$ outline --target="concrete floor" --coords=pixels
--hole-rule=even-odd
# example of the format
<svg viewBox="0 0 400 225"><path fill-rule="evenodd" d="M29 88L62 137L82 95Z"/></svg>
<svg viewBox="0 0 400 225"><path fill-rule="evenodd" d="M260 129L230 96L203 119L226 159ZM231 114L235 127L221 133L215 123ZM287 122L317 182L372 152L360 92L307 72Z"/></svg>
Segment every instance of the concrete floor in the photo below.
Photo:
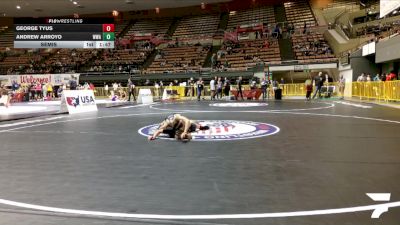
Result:
<svg viewBox="0 0 400 225"><path fill-rule="evenodd" d="M132 214L181 215L258 214L265 213L288 212L334 209L381 204L387 202L374 202L365 193L391 193L391 202L400 202L400 115L398 109L362 103L356 104L330 101L306 102L299 100L286 100L279 102L269 101L267 106L253 107L222 107L210 106L210 101L164 104L158 103L151 106L139 106L100 108L98 112L73 116L69 115L44 116L39 118L0 122L0 199L58 208ZM326 215L268 218L213 219L209 218L197 220L160 219L156 216L152 219L131 218L88 215L43 211L34 206L23 208L12 204L0 204L0 224L185 224L311 225L315 224L338 225L398 224L400 220L400 207L392 207L378 219L371 219L373 210L336 214L327 211ZM137 132L140 128L159 122L169 114L177 112L196 120L252 121L276 126L281 130L273 135L250 139L215 141L193 141L186 143L161 139L151 142Z"/></svg>

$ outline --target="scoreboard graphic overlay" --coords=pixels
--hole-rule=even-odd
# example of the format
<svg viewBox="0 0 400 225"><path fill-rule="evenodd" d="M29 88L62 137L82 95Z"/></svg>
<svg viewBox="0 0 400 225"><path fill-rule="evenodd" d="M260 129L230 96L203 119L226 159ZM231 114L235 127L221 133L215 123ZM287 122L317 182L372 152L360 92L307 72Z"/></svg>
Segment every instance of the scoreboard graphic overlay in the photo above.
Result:
<svg viewBox="0 0 400 225"><path fill-rule="evenodd" d="M115 43L114 22L114 18L83 18L75 19L45 18L14 18L14 48L94 48L101 49L108 48L113 49Z"/></svg>

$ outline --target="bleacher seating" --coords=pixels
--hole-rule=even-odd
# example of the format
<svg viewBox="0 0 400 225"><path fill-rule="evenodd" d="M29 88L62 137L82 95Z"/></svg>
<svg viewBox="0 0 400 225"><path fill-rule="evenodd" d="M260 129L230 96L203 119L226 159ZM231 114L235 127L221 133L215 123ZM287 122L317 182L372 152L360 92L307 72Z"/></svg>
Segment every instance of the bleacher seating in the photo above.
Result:
<svg viewBox="0 0 400 225"><path fill-rule="evenodd" d="M374 34L378 37L380 33L388 31L393 27L393 24L391 23L387 23L389 24L383 24L369 25L367 24L366 26L358 28L356 31L356 36L363 36L367 35Z"/></svg>
<svg viewBox="0 0 400 225"><path fill-rule="evenodd" d="M150 33L154 35L161 35L166 34L173 20L172 18L159 18L155 19L145 19L137 21L126 33L123 37L129 37L136 33L142 33L140 34L146 33Z"/></svg>
<svg viewBox="0 0 400 225"><path fill-rule="evenodd" d="M33 68L37 66L43 58L47 57L50 53L48 51L42 50L38 52L31 52L33 51L28 52L22 51L14 51L5 57L4 58L0 63L0 74L5 73L9 74L18 72L19 73L25 73L33 70Z"/></svg>
<svg viewBox="0 0 400 225"><path fill-rule="evenodd" d="M91 71L95 70L94 65L98 69L101 65L102 71L111 70L121 70L129 65L129 66L133 66L137 69L139 65L142 65L150 53L154 50L154 46L150 43L146 41L137 42L133 45L131 49L116 49L112 50L112 49L104 51L99 57L97 57L94 63L90 69Z"/></svg>
<svg viewBox="0 0 400 225"><path fill-rule="evenodd" d="M327 5L326 9L330 8L334 8L345 7L347 9L355 9L360 8L359 1L355 0L333 0L332 2Z"/></svg>
<svg viewBox="0 0 400 225"><path fill-rule="evenodd" d="M324 38L322 34L318 33L313 34L309 33L305 35L301 34L296 34L292 36L292 42L294 54L296 59L303 63L322 62L329 62L336 61L336 59L326 40Z"/></svg>
<svg viewBox="0 0 400 225"><path fill-rule="evenodd" d="M44 62L48 68L49 72L56 72L61 73L73 71L78 71L79 67L85 65L88 61L90 59L96 55L98 51L94 49L60 49L54 51L52 55Z"/></svg>
<svg viewBox="0 0 400 225"><path fill-rule="evenodd" d="M227 70L231 69L235 70L240 69L246 70L244 69L255 66L258 63L276 64L280 63L281 58L280 53L278 42L276 39L259 39L257 40L249 40L241 41L238 43L225 43L221 50L218 53L218 62L223 65L227 63L229 66Z"/></svg>
<svg viewBox="0 0 400 225"><path fill-rule="evenodd" d="M210 36L214 34L217 30L219 22L219 15L215 14L211 15L205 15L185 17L180 21L178 26L173 35L174 38L197 37L201 35L206 36Z"/></svg>
<svg viewBox="0 0 400 225"><path fill-rule="evenodd" d="M188 43L195 43L193 39L212 36L216 33L220 20L220 14L204 14L195 16L186 16L177 21L176 29L172 37L173 41L167 47L161 46L153 62L149 57L156 47L149 42L146 35L147 41L129 40L133 34L165 35L173 22L173 18L140 19L132 22L127 20L116 23L115 32L118 38L122 31L126 30L119 39L123 43L112 50L88 49L54 49L49 52L40 51L40 57L22 51L18 55L10 56L1 56L0 61L0 69L14 69L11 71L31 73L35 72L52 73L61 73L73 71L94 71L96 67L98 72L110 70L117 71L121 68L140 68L147 67L144 73L166 73L198 71L204 64L211 47L207 46L187 44ZM276 64L281 63L281 56L278 41L272 34L275 23L274 6L264 6L249 9L239 10L230 14L227 26L228 31L241 25L264 24L269 35L261 35L257 31L256 40L242 40L237 43L231 43L225 42L218 54L217 67L221 66L227 70L245 70L259 63ZM295 59L305 62L317 62L331 61L335 59L327 43L321 34L310 34L308 30L303 34L293 33L292 42ZM302 30L305 22L309 28L317 24L308 2L295 0L284 3L285 12L289 24L293 24L297 30ZM0 27L0 48L13 48L13 33L12 29ZM151 39L155 44L157 39ZM179 44L174 43L178 40Z"/></svg>
<svg viewBox="0 0 400 225"><path fill-rule="evenodd" d="M317 25L316 21L309 4L308 1L297 0L295 1L285 2L284 4L287 21L294 24L295 28L303 28L305 23L307 27L312 27Z"/></svg>
<svg viewBox="0 0 400 225"><path fill-rule="evenodd" d="M236 11L236 13L231 13L229 17L228 28L230 30L234 29L241 25L245 25L259 23L265 24L264 23L272 24L276 22L275 20L274 9L272 6L263 6L265 7L254 8L243 10Z"/></svg>
<svg viewBox="0 0 400 225"><path fill-rule="evenodd" d="M0 49L8 48L12 48L13 47L14 33L12 29L10 29L3 31L0 35Z"/></svg>
<svg viewBox="0 0 400 225"><path fill-rule="evenodd" d="M8 29L8 26L0 26L0 33L1 33Z"/></svg>
<svg viewBox="0 0 400 225"><path fill-rule="evenodd" d="M118 37L120 37L121 33L125 28L125 27L129 25L129 21L127 20L125 20L121 22L115 24L115 35Z"/></svg>
<svg viewBox="0 0 400 225"><path fill-rule="evenodd" d="M210 49L210 46L190 46L192 45L180 46L170 45L170 46L160 51L151 65L147 69L146 73L163 73L167 72L170 73L177 72L198 71L203 64L206 58L207 54Z"/></svg>

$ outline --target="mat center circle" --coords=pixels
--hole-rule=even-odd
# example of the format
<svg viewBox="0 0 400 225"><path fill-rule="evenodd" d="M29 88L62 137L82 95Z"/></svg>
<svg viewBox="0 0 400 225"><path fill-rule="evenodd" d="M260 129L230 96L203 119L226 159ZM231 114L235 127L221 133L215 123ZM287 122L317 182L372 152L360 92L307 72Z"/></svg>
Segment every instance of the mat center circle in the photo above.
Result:
<svg viewBox="0 0 400 225"><path fill-rule="evenodd" d="M279 127L271 124L265 123L256 122L248 121L224 120L201 120L197 122L204 126L209 126L211 129L204 131L197 131L192 133L193 141L219 141L248 139L253 138L257 138L276 134L280 131ZM147 137L152 135L159 127L159 124L154 124L143 127L138 130L139 134ZM162 135L158 138L173 140L166 135Z"/></svg>

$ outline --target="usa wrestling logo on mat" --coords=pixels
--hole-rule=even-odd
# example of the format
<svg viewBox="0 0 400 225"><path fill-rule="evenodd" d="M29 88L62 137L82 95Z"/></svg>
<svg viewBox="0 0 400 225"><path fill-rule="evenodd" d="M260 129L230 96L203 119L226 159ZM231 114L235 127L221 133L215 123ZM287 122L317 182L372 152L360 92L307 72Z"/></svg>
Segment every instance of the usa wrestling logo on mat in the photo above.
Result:
<svg viewBox="0 0 400 225"><path fill-rule="evenodd" d="M193 141L214 141L237 140L255 138L273 135L279 132L280 130L277 126L265 123L246 121L217 120L206 120L202 121L197 121L203 126L209 126L211 129L203 131L192 132ZM158 128L160 124L153 124L139 129L138 133L144 136L151 136ZM165 135L160 135L160 139L172 139Z"/></svg>

